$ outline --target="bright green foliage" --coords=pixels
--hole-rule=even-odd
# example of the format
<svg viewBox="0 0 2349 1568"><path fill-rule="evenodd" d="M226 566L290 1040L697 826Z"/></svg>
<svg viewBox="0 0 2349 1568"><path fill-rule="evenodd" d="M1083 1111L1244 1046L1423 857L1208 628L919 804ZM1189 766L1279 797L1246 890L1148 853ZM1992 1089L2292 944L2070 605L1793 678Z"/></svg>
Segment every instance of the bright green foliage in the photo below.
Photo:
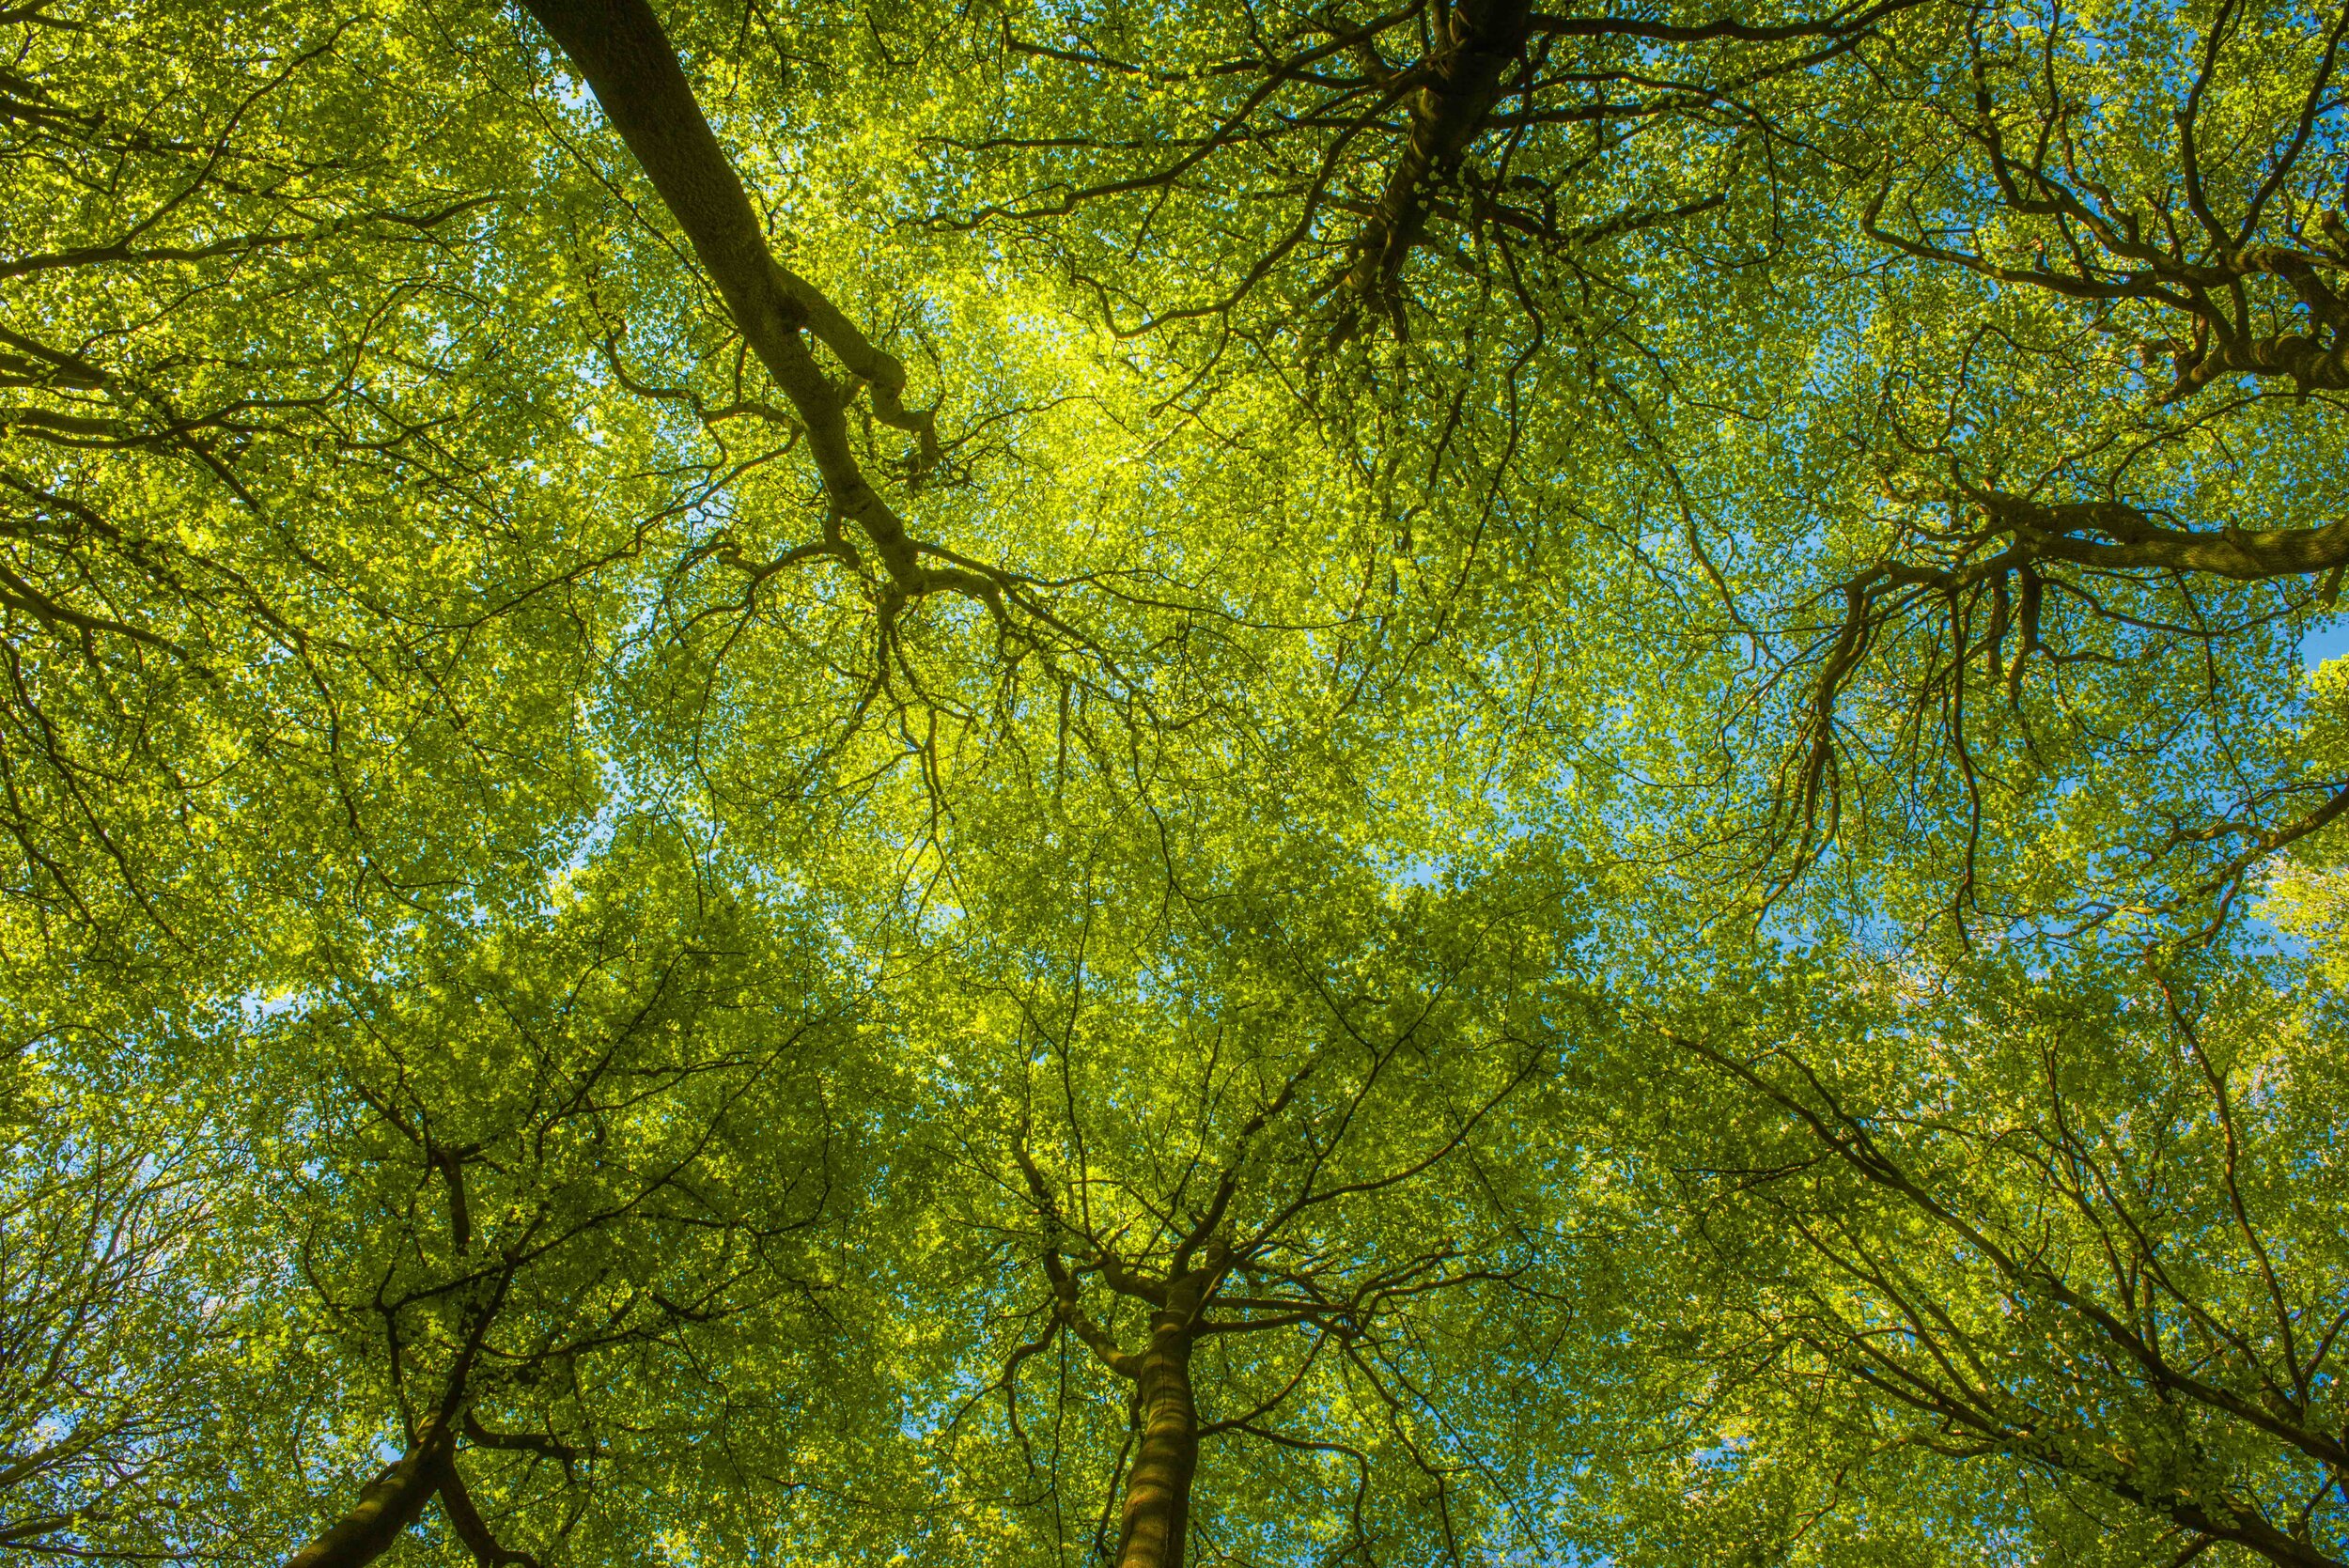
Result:
<svg viewBox="0 0 2349 1568"><path fill-rule="evenodd" d="M498 83L450 79L424 18L174 6L77 15L35 6L11 20L8 425L6 607L13 628L6 710L11 887L35 909L124 929L137 911L173 946L212 949L215 924L326 845L401 889L462 877L404 784L427 779L438 805L474 813L475 856L530 857L594 784L570 723L613 586L586 575L635 534L583 498L627 489L626 466L601 460L567 322L541 310L551 256L576 238L506 194L544 185L523 129L537 114ZM220 876L222 836L257 812L272 823L262 856Z"/></svg>
<svg viewBox="0 0 2349 1568"><path fill-rule="evenodd" d="M2347 664L2305 669L2349 567L2341 481L2349 379L2349 12L2289 0L2062 8L1405 0L1395 6L603 0L230 6L39 0L0 11L0 1550L109 1560L600 1562L2079 1564L2349 1561L2341 1072Z"/></svg>
<svg viewBox="0 0 2349 1568"><path fill-rule="evenodd" d="M865 1397L840 1380L856 1334L858 1259L843 1232L885 1186L894 1093L861 1038L848 996L826 994L820 936L789 909L730 886L669 829L632 825L534 907L490 923L412 924L365 939L319 936L303 989L272 1001L236 1051L240 1082L226 1099L274 1233L292 1244L300 1273L283 1281L288 1354L332 1381L313 1392L314 1452L279 1457L324 1489L317 1505L337 1513L354 1483L329 1459L373 1468L368 1453L449 1403L473 1438L463 1479L480 1507L619 1552L652 1534L701 1550L745 1550L770 1523L685 1499L784 1486L836 1439L828 1422L804 1427L813 1387L836 1417Z"/></svg>
<svg viewBox="0 0 2349 1568"><path fill-rule="evenodd" d="M916 1555L1062 1560L1113 1543L1130 1389L1106 1362L1150 1343L1148 1284L1224 1249L1226 1274L1190 1349L1201 1426L1201 1494L1189 1525L1200 1553L1441 1556L1447 1538L1534 1546L1544 1536L1522 1499L1546 1486L1559 1460L1535 1440L1544 1397L1532 1388L1506 1394L1488 1354L1548 1308L1562 1237L1526 1220L1575 1176L1570 1161L1529 1171L1524 1156L1548 1141L1532 1102L1588 1001L1555 971L1567 941L1550 879L1523 875L1389 900L1363 875L1299 845L1276 862L1224 871L1213 884L1170 883L1142 846L1110 844L1085 860L1085 913L1072 924L1035 905L1047 884L1025 878L968 908L973 929L925 985L908 1039L937 1078L950 1154L938 1200L953 1289L921 1313L923 1415L960 1494L1008 1531L943 1530ZM1097 1344L1058 1316L1055 1268Z"/></svg>
<svg viewBox="0 0 2349 1568"><path fill-rule="evenodd" d="M1793 1560L1906 1560L1930 1541L1956 1561L2053 1549L2079 1560L2140 1561L2198 1534L2252 1538L2298 1519L2320 1551L2339 1555L2342 1522L2329 1470L2343 1416L2327 1342L2343 1310L2335 1148L2344 1086L2328 997L2280 998L2272 972L2114 971L1985 963L1937 977L1895 966L1816 961L1777 981L1750 976L1726 999L1691 996L1640 1010L1611 1073L1628 1074L1594 1138L1613 1149L1609 1185L1633 1242L1686 1260L1652 1281L1654 1310L1676 1320L1656 1347L1719 1437L1702 1483L1721 1508L1768 1517ZM1686 1532L1666 1518L1647 1527L1667 1561ZM1784 1455L1816 1452L1828 1467L1788 1477ZM2025 1460L2020 1469L1981 1464L1991 1453Z"/></svg>

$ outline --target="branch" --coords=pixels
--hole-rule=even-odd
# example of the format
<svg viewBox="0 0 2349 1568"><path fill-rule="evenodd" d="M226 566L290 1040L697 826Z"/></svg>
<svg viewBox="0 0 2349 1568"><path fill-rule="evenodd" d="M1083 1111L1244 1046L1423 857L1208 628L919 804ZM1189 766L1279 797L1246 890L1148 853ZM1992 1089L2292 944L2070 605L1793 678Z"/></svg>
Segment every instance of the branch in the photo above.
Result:
<svg viewBox="0 0 2349 1568"><path fill-rule="evenodd" d="M410 1449L366 1484L352 1507L289 1560L284 1568L364 1568L389 1548L408 1526L417 1520L426 1503L451 1475L454 1432L451 1423L438 1413L427 1418Z"/></svg>
<svg viewBox="0 0 2349 1568"><path fill-rule="evenodd" d="M444 1466L439 1496L444 1515L481 1568L506 1568L506 1564L521 1564L524 1568L540 1568L537 1559L527 1551L506 1548L498 1542L474 1504L452 1457Z"/></svg>
<svg viewBox="0 0 2349 1568"><path fill-rule="evenodd" d="M746 341L789 400L808 431L811 452L832 505L869 537L896 589L909 598L942 587L962 587L926 569L902 520L864 476L850 442L845 409L854 387L834 386L801 334L810 327L855 375L876 388L875 411L884 421L923 434L928 416L902 409L903 366L875 349L818 291L780 266L770 253L747 194L712 132L662 29L645 0L523 0L588 86L688 239ZM935 450L935 435L926 435L924 452Z"/></svg>
<svg viewBox="0 0 2349 1568"><path fill-rule="evenodd" d="M2046 504L1972 486L1960 486L1960 493L1975 504L1994 525L2013 532L2032 556L2106 569L2154 569L2201 573L2244 582L2318 573L2349 564L2349 518L2313 528L2263 530L2185 530L2161 527L2139 508L2118 502Z"/></svg>

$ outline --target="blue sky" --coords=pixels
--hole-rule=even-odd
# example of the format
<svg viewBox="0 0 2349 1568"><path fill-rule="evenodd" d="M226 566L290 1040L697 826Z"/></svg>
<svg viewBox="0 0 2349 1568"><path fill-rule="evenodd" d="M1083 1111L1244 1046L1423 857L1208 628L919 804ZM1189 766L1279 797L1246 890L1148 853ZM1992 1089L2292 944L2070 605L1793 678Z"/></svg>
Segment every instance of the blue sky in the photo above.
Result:
<svg viewBox="0 0 2349 1568"><path fill-rule="evenodd" d="M2302 641L2301 647L2305 663L2311 668L2329 660L2349 654L2349 612L2329 617L2311 629Z"/></svg>

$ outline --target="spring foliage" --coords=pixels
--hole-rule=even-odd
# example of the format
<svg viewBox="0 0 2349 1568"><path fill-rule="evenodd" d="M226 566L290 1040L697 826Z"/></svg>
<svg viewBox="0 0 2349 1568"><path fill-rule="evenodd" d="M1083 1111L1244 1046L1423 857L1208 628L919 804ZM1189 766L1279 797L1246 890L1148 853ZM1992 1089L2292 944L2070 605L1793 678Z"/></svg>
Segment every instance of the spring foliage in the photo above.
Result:
<svg viewBox="0 0 2349 1568"><path fill-rule="evenodd" d="M2349 9L2286 0L2032 7L1939 0L1134 4L1125 0L33 0L0 10L0 1552L122 1562L1229 1564L2349 1562L2349 1235L2340 1128L2349 1111L2349 666L2323 663L2349 555Z"/></svg>

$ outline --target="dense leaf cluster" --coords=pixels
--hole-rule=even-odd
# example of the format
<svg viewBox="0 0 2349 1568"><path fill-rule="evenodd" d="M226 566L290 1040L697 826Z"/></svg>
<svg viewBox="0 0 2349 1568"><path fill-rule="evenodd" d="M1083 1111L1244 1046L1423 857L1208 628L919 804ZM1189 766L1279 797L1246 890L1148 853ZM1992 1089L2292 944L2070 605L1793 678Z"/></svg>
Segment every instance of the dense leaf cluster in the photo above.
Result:
<svg viewBox="0 0 2349 1568"><path fill-rule="evenodd" d="M2349 8L2288 0L2026 5L1977 0L867 1L787 11L766 0L27 0L0 8L0 1553L111 1562L1213 1564L2349 1563L2349 665L2323 662L2349 556Z"/></svg>

